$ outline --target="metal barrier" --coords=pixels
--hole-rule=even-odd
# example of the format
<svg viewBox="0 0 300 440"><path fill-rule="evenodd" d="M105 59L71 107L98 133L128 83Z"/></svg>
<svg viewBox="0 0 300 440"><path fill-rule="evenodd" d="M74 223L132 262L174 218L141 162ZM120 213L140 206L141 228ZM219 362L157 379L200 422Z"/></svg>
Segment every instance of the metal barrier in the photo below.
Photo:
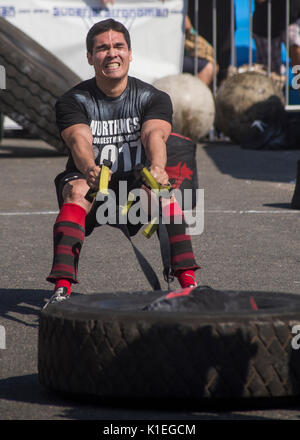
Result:
<svg viewBox="0 0 300 440"><path fill-rule="evenodd" d="M289 111L300 110L300 105L289 105L289 70L290 66L289 51L289 41L288 30L290 18L290 0L286 0L286 39L285 43L286 51L286 58L285 73L286 77L285 84L285 109ZM213 89L214 96L217 91L217 73L216 69L217 61L217 29L218 25L217 20L217 0L204 0L212 2L212 43L214 50L214 70L212 90ZM235 68L237 64L235 37L235 8L238 8L238 0L231 0L231 67ZM271 34L272 22L271 18L272 8L272 0L266 0L267 4L267 35L268 45L267 68L267 73L269 77L271 74ZM253 8L254 0L249 0L249 54L248 59L249 69L250 71L253 64L253 25ZM194 0L194 25L196 33L201 35L201 29L199 29L198 16L200 10L201 13L201 0ZM194 66L194 74L197 75L198 64L197 45L197 39L195 39Z"/></svg>

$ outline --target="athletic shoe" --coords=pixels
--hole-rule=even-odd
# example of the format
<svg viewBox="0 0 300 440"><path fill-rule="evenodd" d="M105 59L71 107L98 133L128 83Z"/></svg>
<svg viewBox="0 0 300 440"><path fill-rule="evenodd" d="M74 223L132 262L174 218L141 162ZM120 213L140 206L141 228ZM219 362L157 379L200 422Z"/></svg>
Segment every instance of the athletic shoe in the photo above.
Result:
<svg viewBox="0 0 300 440"><path fill-rule="evenodd" d="M198 285L197 281L195 277L189 274L186 274L187 277L191 278L191 284L190 284L186 287L190 288L193 288L198 286Z"/></svg>
<svg viewBox="0 0 300 440"><path fill-rule="evenodd" d="M56 290L49 300L47 302L43 308L44 309L50 304L62 302L70 298L70 294L69 296L67 292L67 287L60 287L56 289Z"/></svg>

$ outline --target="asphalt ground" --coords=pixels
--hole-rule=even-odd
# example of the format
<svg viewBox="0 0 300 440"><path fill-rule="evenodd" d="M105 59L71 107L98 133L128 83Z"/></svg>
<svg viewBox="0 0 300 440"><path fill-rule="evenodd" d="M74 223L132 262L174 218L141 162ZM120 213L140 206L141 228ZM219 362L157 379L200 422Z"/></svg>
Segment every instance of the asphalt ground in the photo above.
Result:
<svg viewBox="0 0 300 440"><path fill-rule="evenodd" d="M76 401L47 391L39 385L37 373L37 344L39 311L51 293L52 286L44 280L49 272L52 260L52 229L58 207L52 178L65 167L66 158L42 142L28 139L3 139L0 145L1 189L0 198L1 277L0 296L0 325L4 326L6 334L6 349L0 349L0 420L193 420L298 420L300 416L300 401L277 406L250 408L212 408L194 407L165 408L124 406L118 402L103 404ZM197 145L198 187L204 189L204 228L202 234L191 236L197 261L201 268L198 274L199 281L216 289L300 293L299 251L300 247L299 220L300 211L289 209L295 185L296 163L300 156L300 150L260 151L245 150L229 143L217 142ZM84 244L79 267L80 282L72 291L84 294L116 291L149 290L148 284L140 270L130 245L120 232L108 226L96 229ZM156 270L164 287L159 247L155 237L149 241L140 234L133 240ZM172 287L179 287L176 281Z"/></svg>

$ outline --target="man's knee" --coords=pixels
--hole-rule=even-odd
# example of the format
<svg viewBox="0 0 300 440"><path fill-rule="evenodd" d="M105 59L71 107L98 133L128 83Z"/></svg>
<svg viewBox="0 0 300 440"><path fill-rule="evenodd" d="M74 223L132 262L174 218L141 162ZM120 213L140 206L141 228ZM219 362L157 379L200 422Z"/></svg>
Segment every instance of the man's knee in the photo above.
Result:
<svg viewBox="0 0 300 440"><path fill-rule="evenodd" d="M199 79L200 79L208 86L212 83L214 74L214 65L212 62L208 62L206 65L198 74Z"/></svg>
<svg viewBox="0 0 300 440"><path fill-rule="evenodd" d="M66 183L63 189L62 194L64 202L70 203L76 203L88 209L90 205L90 204L85 198L86 193L88 192L89 188L85 180L81 179L77 180L74 180L70 182Z"/></svg>

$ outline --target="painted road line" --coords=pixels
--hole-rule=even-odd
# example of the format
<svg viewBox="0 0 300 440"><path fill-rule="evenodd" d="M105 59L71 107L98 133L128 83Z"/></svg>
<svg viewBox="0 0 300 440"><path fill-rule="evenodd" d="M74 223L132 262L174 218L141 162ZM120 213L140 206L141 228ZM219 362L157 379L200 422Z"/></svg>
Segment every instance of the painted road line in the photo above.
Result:
<svg viewBox="0 0 300 440"><path fill-rule="evenodd" d="M18 216L35 215L51 215L58 214L58 211L29 211L25 212L21 211L23 212L0 212L0 216Z"/></svg>
<svg viewBox="0 0 300 440"><path fill-rule="evenodd" d="M300 211L292 209L288 210L231 210L209 209L204 211L204 213L229 214L299 214ZM0 212L0 216L28 216L33 215L31 216L38 215L57 215L60 211L17 211L15 212ZM184 212L203 213L203 210L189 211L188 210Z"/></svg>

